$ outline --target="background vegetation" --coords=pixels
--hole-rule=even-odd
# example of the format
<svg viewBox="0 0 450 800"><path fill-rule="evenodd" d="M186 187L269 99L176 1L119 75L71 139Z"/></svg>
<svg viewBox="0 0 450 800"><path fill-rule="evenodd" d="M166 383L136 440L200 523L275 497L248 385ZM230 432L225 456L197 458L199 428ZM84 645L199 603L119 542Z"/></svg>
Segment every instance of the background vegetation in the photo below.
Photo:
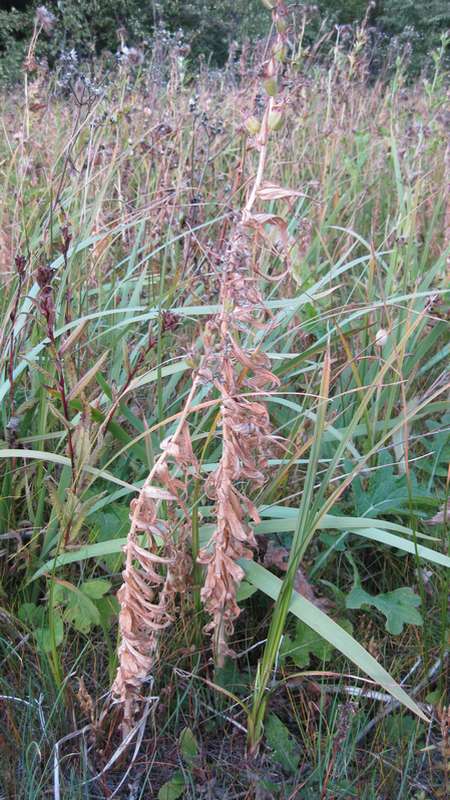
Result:
<svg viewBox="0 0 450 800"><path fill-rule="evenodd" d="M241 562L246 574L238 595L242 610L231 643L238 657L215 669L199 597L202 572L194 567L171 631L162 636L159 662L143 693L146 698L130 749L122 747L119 706L107 703L116 668L118 600L130 499L145 480L190 391L192 370L198 366L206 322L215 318L228 236L255 177L258 153L254 127L265 101L260 75L266 44L249 45L220 72L200 63L193 79L182 37L156 36L145 63L129 51L112 72L106 55L87 64L69 52L53 72L23 43L29 59L18 84L2 95L0 157L1 401L0 484L0 795L8 798L201 798L431 800L447 797L449 756L447 703L449 435L448 240L444 43L432 57L433 71L411 84L400 62L390 81L371 78L372 48L366 26L336 43L323 60L314 10L295 19L293 59L283 66L281 115L269 137L265 193L257 197L257 211L276 219L275 229L263 217L264 245L251 240L248 253L272 326L241 330L241 345L268 358L281 386L262 393L277 440L259 489L242 484L260 513L255 560ZM216 423L218 397L205 382L189 417L190 437L204 477L218 467L222 434ZM215 511L200 482L190 492L187 504L193 527L191 560L211 537ZM264 739L257 758L245 760L246 740L266 664ZM272 661L268 649L280 606L273 603L281 587L296 591ZM287 560L297 548L295 570L286 573ZM287 273L282 241L290 246Z"/></svg>
<svg viewBox="0 0 450 800"><path fill-rule="evenodd" d="M200 54L214 64L223 65L227 59L231 42L243 43L248 37L253 40L266 34L270 25L270 17L258 0L167 0L142 3L137 0L65 0L58 2L51 0L45 5L55 17L54 35L49 38L41 37L38 48L38 56L47 58L52 65L61 52L75 48L80 58L90 58L104 51L114 54L120 52L121 43L151 49L154 35L161 36L161 28L173 33L182 28L190 47L190 57L196 62ZM413 0L375 0L369 3L365 0L322 0L315 4L296 2L291 4L291 9L300 16L306 11L312 18L306 36L311 45L317 38L318 32L329 32L331 44L336 36L336 26L351 25L367 16L371 30L372 62L378 70L389 52L393 63L400 53L406 53L410 72L415 74L430 63L430 53L438 47L442 33L450 28L450 12L446 0L431 0L427 3L418 3ZM39 0L31 2L3 3L0 12L0 80L14 80L18 77L32 29L35 9L40 5Z"/></svg>

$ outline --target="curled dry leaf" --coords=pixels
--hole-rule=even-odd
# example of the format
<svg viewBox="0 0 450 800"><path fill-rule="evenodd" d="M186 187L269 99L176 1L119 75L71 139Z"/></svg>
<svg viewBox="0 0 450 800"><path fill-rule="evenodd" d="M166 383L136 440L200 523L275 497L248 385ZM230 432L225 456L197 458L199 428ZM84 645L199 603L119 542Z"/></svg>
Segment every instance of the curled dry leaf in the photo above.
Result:
<svg viewBox="0 0 450 800"><path fill-rule="evenodd" d="M256 195L263 200L267 200L267 201L279 199L284 199L288 200L295 197L307 197L304 193L288 188L281 187L275 184L266 181L262 183Z"/></svg>
<svg viewBox="0 0 450 800"><path fill-rule="evenodd" d="M331 606L329 599L317 597L314 588L307 578L301 567L299 567L296 573L293 586L295 591L299 594L304 597L319 608L325 610ZM288 568L289 552L286 548L276 545L273 541L269 541L264 558L264 565L267 567L274 567L285 573Z"/></svg>
<svg viewBox="0 0 450 800"><path fill-rule="evenodd" d="M447 523L450 521L450 499L445 506L445 503L438 512L430 519L426 520L427 524L432 525L439 525Z"/></svg>
<svg viewBox="0 0 450 800"><path fill-rule="evenodd" d="M258 328L264 323L255 315L263 309L263 303L254 277L248 267L246 231L242 225L238 225L232 237L223 268L221 292L222 313L216 322L210 322L205 335L205 369L221 395L220 426L222 441L222 455L218 468L209 476L205 486L206 494L215 501L217 523L210 546L200 552L198 562L206 566L206 576L201 595L205 607L211 618L205 630L212 634L214 652L217 663L222 665L226 654L232 655L228 642L240 611L235 594L244 574L237 562L241 558L251 559L256 542L250 522L259 523L258 512L253 504L236 485L245 480L258 487L266 481L267 455L273 443L269 415L264 404L249 399L244 392L245 387L262 389L267 384L276 385L280 382L269 369L270 363L267 357L261 353L245 350L238 340L243 323Z"/></svg>
<svg viewBox="0 0 450 800"><path fill-rule="evenodd" d="M186 591L191 569L191 565L187 550L187 543L191 533L189 516L185 501L187 490L185 481L173 477L167 463L169 457L182 472L189 467L197 471L198 465L193 454L187 425L184 421L173 437L163 441L162 452L139 494L130 504L131 525L124 551L126 559L122 586L117 594L120 605L119 624L120 638L118 671L111 691L124 705L123 726L125 734L130 730L138 706L141 687L151 673L157 653L160 633L171 624L176 608L176 596ZM161 501L166 503L167 519L162 519L157 515ZM179 516L180 509L182 513L181 523Z"/></svg>
<svg viewBox="0 0 450 800"><path fill-rule="evenodd" d="M274 281L279 281L291 272L290 255L292 249L296 243L294 238L289 235L287 223L282 217L277 215L268 213L256 213L244 212L243 217L244 225L255 230L257 234L277 257L281 257L286 265L285 269L281 274L273 275L264 274L258 267L254 267L256 274L261 275L265 280ZM276 232L275 237L270 235L265 229L265 225L271 226Z"/></svg>

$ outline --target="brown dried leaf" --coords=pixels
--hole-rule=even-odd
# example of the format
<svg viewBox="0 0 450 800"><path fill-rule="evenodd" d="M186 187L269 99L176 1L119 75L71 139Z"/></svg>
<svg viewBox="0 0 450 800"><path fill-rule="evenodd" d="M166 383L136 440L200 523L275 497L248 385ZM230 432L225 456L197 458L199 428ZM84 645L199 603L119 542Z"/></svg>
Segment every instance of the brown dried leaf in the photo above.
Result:
<svg viewBox="0 0 450 800"><path fill-rule="evenodd" d="M261 186L257 193L257 196L264 200L271 201L269 200L284 199L290 200L288 199L295 197L306 197L304 193L288 188L284 188L272 183L265 181Z"/></svg>
<svg viewBox="0 0 450 800"><path fill-rule="evenodd" d="M312 603L323 610L329 608L331 604L328 599L317 597L314 587L310 583L301 567L299 567L295 575L293 587L299 594L307 599ZM264 565L267 567L274 567L285 573L288 567L289 552L286 548L276 545L273 541L269 541L264 559Z"/></svg>
<svg viewBox="0 0 450 800"><path fill-rule="evenodd" d="M287 571L287 564L289 557L289 551L285 548L277 545L271 540L268 544L266 553L264 557L264 565L267 567L274 567L282 571Z"/></svg>
<svg viewBox="0 0 450 800"><path fill-rule="evenodd" d="M450 500L447 501L447 506L443 505L439 511L430 519L426 520L427 524L432 525L436 525L445 524L445 522L450 522Z"/></svg>

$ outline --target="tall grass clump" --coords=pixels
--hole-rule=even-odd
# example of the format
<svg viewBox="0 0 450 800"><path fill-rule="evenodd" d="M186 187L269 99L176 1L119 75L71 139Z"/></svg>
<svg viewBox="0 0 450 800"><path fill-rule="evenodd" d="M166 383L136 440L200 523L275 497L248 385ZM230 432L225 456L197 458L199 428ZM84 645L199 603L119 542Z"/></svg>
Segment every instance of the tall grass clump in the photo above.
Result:
<svg viewBox="0 0 450 800"><path fill-rule="evenodd" d="M0 790L6 797L126 796L147 797L200 797L203 785L231 796L309 797L431 797L447 791L445 683L448 579L448 331L445 78L438 55L433 76L408 86L400 65L392 82L369 82L364 23L351 52L338 43L326 62L301 38L312 12L305 8L299 28L282 1L265 2L273 24L269 39L218 71L187 76L179 40L161 44L147 64L123 60L114 75L99 61L89 75L74 53L52 74L41 64L27 65L24 86L6 94L2 106L0 248L2 331L0 336L2 419L0 492L2 720L5 729Z"/></svg>

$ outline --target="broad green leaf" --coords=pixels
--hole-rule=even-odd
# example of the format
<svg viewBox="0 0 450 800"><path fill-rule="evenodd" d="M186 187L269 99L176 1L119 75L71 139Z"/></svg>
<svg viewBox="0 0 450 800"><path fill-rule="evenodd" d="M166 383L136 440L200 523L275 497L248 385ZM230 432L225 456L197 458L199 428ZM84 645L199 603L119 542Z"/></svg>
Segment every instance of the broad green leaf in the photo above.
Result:
<svg viewBox="0 0 450 800"><path fill-rule="evenodd" d="M361 477L356 477L353 483L353 492L355 500L355 509L359 515L374 518L382 514L408 508L410 503L415 505L428 496L427 490L419 488L414 476L414 472L410 469L411 498L407 475L403 474L399 476L395 475L392 460L386 451L379 456L378 468L373 471L368 480L366 489L362 489L363 483Z"/></svg>
<svg viewBox="0 0 450 800"><path fill-rule="evenodd" d="M428 721L427 717L415 702L389 674L354 638L322 611L304 597L293 591L289 610L299 619L303 621L318 633L378 684L385 688L389 693L423 720ZM281 580L260 565L253 562L242 559L238 562L243 568L248 580L272 599L276 599L279 593L281 585Z"/></svg>
<svg viewBox="0 0 450 800"><path fill-rule="evenodd" d="M82 592L90 598L95 600L101 598L110 590L111 584L109 580L99 578L95 579L88 580L82 583L79 588Z"/></svg>
<svg viewBox="0 0 450 800"><path fill-rule="evenodd" d="M63 642L64 636L64 630L62 618L57 614L53 614L53 628L45 627L36 628L34 632L37 644L39 649L44 652L52 652L53 646L58 647Z"/></svg>
<svg viewBox="0 0 450 800"><path fill-rule="evenodd" d="M250 597L257 591L256 588L246 581L242 581L237 590L236 597L238 603L242 602Z"/></svg>
<svg viewBox="0 0 450 800"><path fill-rule="evenodd" d="M184 794L186 786L182 772L176 772L169 781L166 782L160 789L158 793L158 800L177 800Z"/></svg>
<svg viewBox="0 0 450 800"><path fill-rule="evenodd" d="M38 606L33 603L23 603L18 610L18 618L22 621L26 623L31 627L42 627L45 619L45 608L42 606Z"/></svg>
<svg viewBox="0 0 450 800"><path fill-rule="evenodd" d="M383 725L389 743L397 747L403 743L405 745L415 736L418 731L418 725L422 726L417 719L408 714L396 714L388 716Z"/></svg>
<svg viewBox="0 0 450 800"><path fill-rule="evenodd" d="M299 746L287 728L276 714L272 713L268 715L264 727L266 740L268 745L273 751L273 755L275 759L283 768L286 772L294 774L298 768L300 752L299 751Z"/></svg>
<svg viewBox="0 0 450 800"><path fill-rule="evenodd" d="M417 608L421 602L420 598L410 587L402 587L390 592L373 596L369 594L359 586L355 586L347 596L346 605L348 609L359 609L363 606L372 606L378 609L386 618L386 628L391 634L396 635L402 633L405 624L423 625L423 619Z"/></svg>
<svg viewBox="0 0 450 800"><path fill-rule="evenodd" d="M193 733L190 728L186 727L180 733L179 741L180 749L183 759L189 764L197 757L199 749L197 741Z"/></svg>
<svg viewBox="0 0 450 800"><path fill-rule="evenodd" d="M53 649L53 645L57 647L62 643L64 636L64 631L63 622L59 614L55 612L53 615L53 631L49 626L45 624L47 612L44 606L38 606L33 603L25 603L20 606L18 613L19 619L28 624L35 636L38 648L41 652L49 652Z"/></svg>
<svg viewBox="0 0 450 800"><path fill-rule="evenodd" d="M117 619L120 609L119 603L115 595L106 595L95 602L100 615L100 621L103 626L108 626L112 620Z"/></svg>
<svg viewBox="0 0 450 800"><path fill-rule="evenodd" d="M214 671L214 683L218 686L238 696L247 695L251 682L251 676L249 672L239 670L236 659L230 658L226 658L223 667L216 667Z"/></svg>
<svg viewBox="0 0 450 800"><path fill-rule="evenodd" d="M310 663L312 655L321 661L325 663L331 659L334 650L333 646L322 637L314 630L302 622L298 622L296 626L294 638L285 635L280 650L280 658L289 658L293 660L297 667L301 669L307 667Z"/></svg>
<svg viewBox="0 0 450 800"><path fill-rule="evenodd" d="M64 606L65 606L64 619L72 625L77 630L82 633L88 633L92 625L100 625L101 622L99 610L93 601L83 591L67 581L58 582L54 588L54 600Z"/></svg>

